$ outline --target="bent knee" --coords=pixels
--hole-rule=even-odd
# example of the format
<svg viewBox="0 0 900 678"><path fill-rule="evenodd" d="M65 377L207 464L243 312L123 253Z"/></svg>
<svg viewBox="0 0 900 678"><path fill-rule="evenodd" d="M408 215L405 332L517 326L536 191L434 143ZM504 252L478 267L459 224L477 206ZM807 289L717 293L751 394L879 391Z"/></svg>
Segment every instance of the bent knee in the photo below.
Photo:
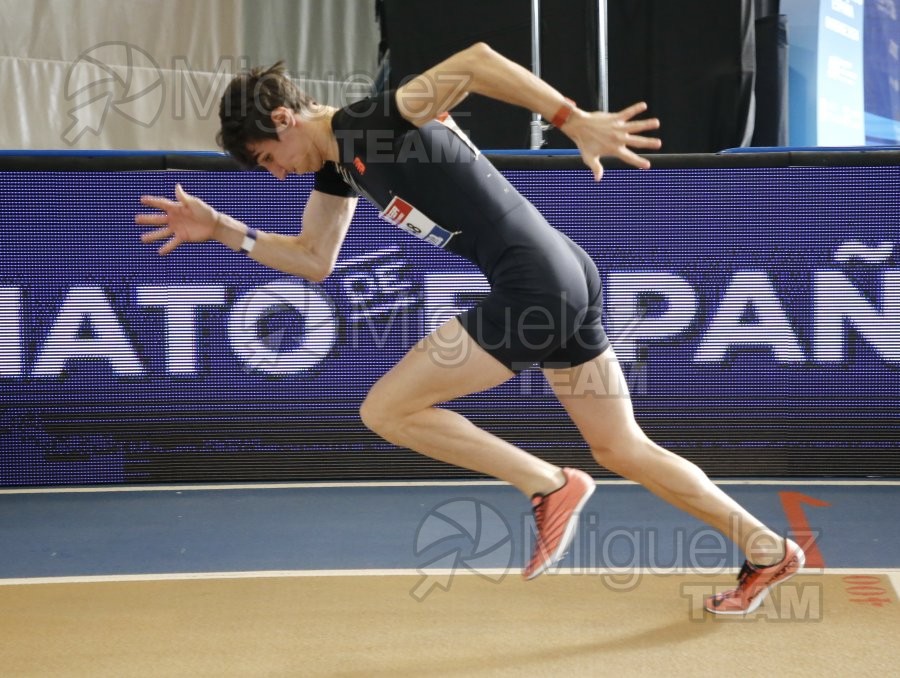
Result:
<svg viewBox="0 0 900 678"><path fill-rule="evenodd" d="M391 418L389 409L376 397L370 392L359 407L359 415L364 425L370 430L379 434L387 429L388 423Z"/></svg>
<svg viewBox="0 0 900 678"><path fill-rule="evenodd" d="M637 425L633 427L627 427L621 430L608 430L604 435L588 441L593 458L603 465L605 460L621 460L636 459L642 456L652 447L652 442Z"/></svg>
<svg viewBox="0 0 900 678"><path fill-rule="evenodd" d="M387 391L376 384L369 392L359 408L359 415L364 425L369 429L382 437L389 438L391 434L406 417L410 412L408 404L394 397Z"/></svg>

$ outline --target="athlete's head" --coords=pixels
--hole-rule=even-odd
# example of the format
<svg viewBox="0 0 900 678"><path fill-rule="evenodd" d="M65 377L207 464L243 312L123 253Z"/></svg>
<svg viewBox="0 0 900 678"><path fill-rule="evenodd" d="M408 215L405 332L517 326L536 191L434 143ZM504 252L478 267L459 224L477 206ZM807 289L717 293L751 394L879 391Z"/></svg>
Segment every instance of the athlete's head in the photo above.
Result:
<svg viewBox="0 0 900 678"><path fill-rule="evenodd" d="M235 76L221 98L219 112L221 128L217 135L218 144L245 167L254 167L257 163L257 153L248 148L252 143L278 139L278 124L272 113L285 108L298 113L305 113L316 106L316 102L292 82L287 74L283 62L279 62L268 68L259 67L244 71Z"/></svg>

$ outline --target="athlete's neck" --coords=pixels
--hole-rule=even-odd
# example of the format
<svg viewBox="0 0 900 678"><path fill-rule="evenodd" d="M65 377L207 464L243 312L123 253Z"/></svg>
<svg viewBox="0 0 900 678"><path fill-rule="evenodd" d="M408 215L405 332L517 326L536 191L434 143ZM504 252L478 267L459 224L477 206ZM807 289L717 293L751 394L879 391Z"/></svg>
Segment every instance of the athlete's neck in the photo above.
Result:
<svg viewBox="0 0 900 678"><path fill-rule="evenodd" d="M334 115L338 109L333 107L323 105L318 107L308 121L313 135L313 142L319 150L323 158L327 161L336 162L340 162L340 156L337 142L332 129L332 120Z"/></svg>

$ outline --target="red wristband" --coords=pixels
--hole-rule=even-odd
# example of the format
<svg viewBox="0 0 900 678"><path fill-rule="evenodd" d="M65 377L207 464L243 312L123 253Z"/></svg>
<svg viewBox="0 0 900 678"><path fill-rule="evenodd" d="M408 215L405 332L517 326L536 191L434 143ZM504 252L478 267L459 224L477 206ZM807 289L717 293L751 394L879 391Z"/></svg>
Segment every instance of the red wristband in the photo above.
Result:
<svg viewBox="0 0 900 678"><path fill-rule="evenodd" d="M575 102L569 98L565 98L563 104L552 118L551 123L552 127L561 128L566 123L576 108Z"/></svg>

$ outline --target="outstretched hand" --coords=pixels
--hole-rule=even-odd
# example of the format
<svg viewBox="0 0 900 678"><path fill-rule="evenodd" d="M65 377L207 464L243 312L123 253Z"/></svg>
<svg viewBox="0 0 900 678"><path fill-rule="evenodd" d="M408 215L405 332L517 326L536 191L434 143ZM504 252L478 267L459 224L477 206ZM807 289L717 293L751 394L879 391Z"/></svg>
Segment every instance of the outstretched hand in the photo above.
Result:
<svg viewBox="0 0 900 678"><path fill-rule="evenodd" d="M178 183L176 189L176 202L167 198L154 196L141 196L141 203L146 206L155 208L162 212L142 213L135 216L135 223L162 227L143 233L141 237L142 242L149 243L165 240L164 244L157 250L160 255L168 254L181 244L187 242L199 243L213 239L218 223L218 213L202 200L188 194Z"/></svg>
<svg viewBox="0 0 900 678"><path fill-rule="evenodd" d="M598 112L588 113L577 110L562 127L562 131L576 143L584 162L593 173L598 182L603 176L603 167L599 158L603 156L614 156L637 168L646 169L650 168L650 162L630 149L658 150L661 146L661 139L641 135L645 132L658 129L660 125L659 120L655 118L636 120L632 119L647 110L646 103L640 102L614 113Z"/></svg>

